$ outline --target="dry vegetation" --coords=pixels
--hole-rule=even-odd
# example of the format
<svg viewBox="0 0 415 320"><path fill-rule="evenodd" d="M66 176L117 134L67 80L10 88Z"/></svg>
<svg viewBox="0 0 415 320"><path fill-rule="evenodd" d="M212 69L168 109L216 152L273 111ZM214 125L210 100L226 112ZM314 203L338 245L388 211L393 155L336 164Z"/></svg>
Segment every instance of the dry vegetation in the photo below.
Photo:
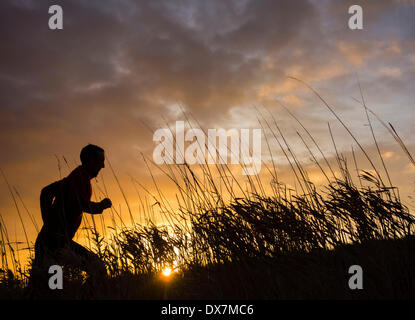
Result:
<svg viewBox="0 0 415 320"><path fill-rule="evenodd" d="M105 263L108 271L108 279L102 279L101 286L89 287L80 273L72 272L67 276L64 289L59 292L48 291L26 294L27 275L18 264L3 221L1 227L2 274L0 280L0 296L6 298L66 298L161 299L248 298L252 299L345 298L415 298L414 217L400 199L398 189L391 184L388 172L382 158L383 176L355 137L331 107L314 91L324 104L344 126L372 167L353 179L344 157L338 153L336 168L329 162L312 135L292 113L293 118L305 129L299 136L326 180L325 188L317 188L308 177L307 172L290 147L272 115L258 112L258 121L279 145L291 168L297 187L294 191L279 181L274 160L264 167L273 179L271 185L266 187L258 177L249 177L248 188L242 187L227 165L198 166L199 173L186 164L158 167L177 187L177 209L167 200L155 181L156 193L151 193L142 186L159 208L166 221L167 225L157 225L150 221L152 207L141 200L142 214L146 214L147 223L128 228L117 226L114 217L118 212L112 209L114 225L108 228L118 231L110 236L103 235L105 230L98 231L94 220L92 226L87 226L91 250L98 254ZM353 264L362 265L364 272L364 291L352 291L347 287L348 267ZM378 118L401 146L413 164L413 159L393 127L384 123ZM160 270L167 266L178 269L168 281L160 277ZM370 121L369 114L375 115L362 102L376 146L379 149ZM355 157L353 163L359 172ZM266 144L271 145L268 137Z"/></svg>

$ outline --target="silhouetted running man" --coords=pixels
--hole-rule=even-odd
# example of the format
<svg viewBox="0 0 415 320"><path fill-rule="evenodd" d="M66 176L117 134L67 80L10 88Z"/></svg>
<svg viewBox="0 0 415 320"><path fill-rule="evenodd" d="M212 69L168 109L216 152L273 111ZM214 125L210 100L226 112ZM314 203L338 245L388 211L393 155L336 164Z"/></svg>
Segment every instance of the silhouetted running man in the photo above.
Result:
<svg viewBox="0 0 415 320"><path fill-rule="evenodd" d="M80 154L81 164L66 177L43 188L40 197L40 204L43 222L43 226L36 240L35 247L35 257L32 268L43 271L50 267L49 262L54 262L55 264L68 265L78 267L87 272L91 278L106 275L105 267L98 256L72 240L81 223L83 212L94 214L100 214L106 209L112 206L111 200L106 198L99 202L90 202L92 191L90 180L98 175L99 171L105 167L105 159L104 150L97 146L89 144L82 149Z"/></svg>

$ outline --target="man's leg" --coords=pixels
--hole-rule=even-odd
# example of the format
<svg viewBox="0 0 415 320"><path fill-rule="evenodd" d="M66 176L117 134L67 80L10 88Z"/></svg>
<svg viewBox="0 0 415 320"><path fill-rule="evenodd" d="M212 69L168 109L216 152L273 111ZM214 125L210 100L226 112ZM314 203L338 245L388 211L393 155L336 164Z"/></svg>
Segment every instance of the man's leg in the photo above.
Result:
<svg viewBox="0 0 415 320"><path fill-rule="evenodd" d="M55 247L58 243L49 241L48 237L42 231L38 236L35 243L35 256L32 261L28 284L27 289L27 298L40 298L50 291L48 284L48 281L50 276L48 272L50 266L58 263L55 254Z"/></svg>
<svg viewBox="0 0 415 320"><path fill-rule="evenodd" d="M37 294L41 288L46 286L45 282L46 278L45 273L45 269L43 266L43 262L44 250L41 244L41 242L38 235L35 244L35 256L33 260L32 260L27 289L27 298L34 298Z"/></svg>
<svg viewBox="0 0 415 320"><path fill-rule="evenodd" d="M97 255L75 242L71 240L70 247L71 251L79 258L80 262L80 268L88 273L88 277L85 283L84 289L84 293L87 298L98 297L106 294L107 290L107 274L106 269L104 264Z"/></svg>
<svg viewBox="0 0 415 320"><path fill-rule="evenodd" d="M77 243L71 240L70 245L70 250L78 256L80 263L80 267L85 271L92 277L105 277L107 273L104 263L100 260L98 256L89 250Z"/></svg>

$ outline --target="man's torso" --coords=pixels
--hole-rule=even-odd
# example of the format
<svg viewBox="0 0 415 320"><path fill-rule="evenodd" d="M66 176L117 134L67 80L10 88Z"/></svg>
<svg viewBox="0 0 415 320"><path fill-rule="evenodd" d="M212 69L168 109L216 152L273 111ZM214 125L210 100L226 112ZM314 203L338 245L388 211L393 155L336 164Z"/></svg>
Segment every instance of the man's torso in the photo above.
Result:
<svg viewBox="0 0 415 320"><path fill-rule="evenodd" d="M81 223L85 204L89 202L91 197L91 186L89 176L85 169L80 165L65 178L60 181L58 189L56 193L54 201L51 208L51 214L48 215L48 221L44 221L44 229L48 232L62 235L66 238L71 239L73 238Z"/></svg>

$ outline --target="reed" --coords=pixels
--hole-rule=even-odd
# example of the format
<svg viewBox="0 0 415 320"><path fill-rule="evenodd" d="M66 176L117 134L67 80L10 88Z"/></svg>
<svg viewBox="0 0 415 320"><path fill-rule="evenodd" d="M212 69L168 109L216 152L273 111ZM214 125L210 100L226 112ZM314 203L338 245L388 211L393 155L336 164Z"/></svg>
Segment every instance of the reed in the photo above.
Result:
<svg viewBox="0 0 415 320"><path fill-rule="evenodd" d="M310 89L346 130L370 164L373 172L359 170L354 148L352 150L354 170L349 169L347 160L338 150L330 125L327 129L335 151L335 166L323 152L316 139L295 114L279 103L304 131L295 133L324 177L326 184L320 187L311 182L305 165L300 160L275 117L269 110L256 108L258 123L266 133L266 143L272 162L264 164L271 180L270 184L259 177L248 177L245 187L228 165L192 166L187 164L164 166L153 164L143 153L141 156L153 183L154 192L134 178L130 177L138 198L140 213L134 219L130 203L110 163L111 171L127 206L131 224L128 228L122 218L121 209L110 208L112 225L107 227L101 219L101 232L92 216L92 223L85 219L84 231L91 250L97 253L107 267L109 283L115 284L111 293L98 292L98 296L113 297L158 298L167 296L177 298L222 298L232 296L231 288L238 292L237 297L247 298L253 296L267 298L308 297L309 291L291 288L283 284L288 279L309 283L320 296L330 296L329 287L321 287L322 274L304 280L303 265L313 272L327 263L340 274L339 263L349 258L354 248L359 248L359 256L364 262L376 246L397 249L387 241L403 242L402 256L409 245L401 239L413 239L415 218L401 200L397 188L393 185L372 126L369 114L375 115L366 105L361 91L362 104L370 130L386 179L382 175L363 146L341 118L316 90L295 78ZM19 278L19 266L3 220L0 218L1 262L0 288L12 280L23 288L26 282L24 276ZM279 180L277 165L271 145L277 143L287 162L295 181L295 191ZM176 188L175 202L168 198L152 170L160 171ZM169 294L165 290L167 285L159 283L160 273L165 266L178 271L169 286ZM412 156L392 125L388 126L376 116L401 147L413 164ZM102 186L97 186L100 196L108 198L108 192L102 176ZM409 263L398 266L405 272L415 277ZM192 115L183 113L189 126L196 121ZM163 223L157 223L156 214L163 218ZM133 289L128 281L142 287ZM36 229L32 214L25 208ZM76 298L78 293L72 292L67 296ZM338 293L342 297L347 297L348 293ZM402 295L413 291L401 290ZM394 291L399 297L400 291ZM22 204L22 199L15 189ZM12 196L17 206L13 191ZM342 289L335 289L336 294ZM337 169L341 174L335 175Z"/></svg>

